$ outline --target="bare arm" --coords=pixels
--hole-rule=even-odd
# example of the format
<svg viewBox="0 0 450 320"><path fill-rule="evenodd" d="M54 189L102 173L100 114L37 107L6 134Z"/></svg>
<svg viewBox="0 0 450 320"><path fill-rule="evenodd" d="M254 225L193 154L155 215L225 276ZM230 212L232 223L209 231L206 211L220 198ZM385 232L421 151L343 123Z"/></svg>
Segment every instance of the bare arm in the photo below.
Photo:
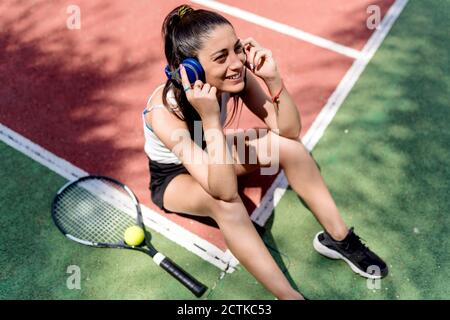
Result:
<svg viewBox="0 0 450 320"><path fill-rule="evenodd" d="M246 45L247 63L247 78L246 89L242 96L242 98L247 107L267 125L271 130L280 135L290 138L298 138L301 130L301 119L295 102L285 86L280 94L278 106L272 102L271 98L263 89L256 76L263 80L271 96L275 95L282 89L282 81L277 69L276 63L274 60L270 51L261 47L254 39L250 38L242 42Z"/></svg>
<svg viewBox="0 0 450 320"><path fill-rule="evenodd" d="M230 201L236 198L238 193L237 188L237 178L234 167L234 162L227 144L226 139L223 133L223 129L219 119L205 119L203 122L203 126L205 133L205 138L207 145L208 155L209 159L208 164L208 184L212 195L225 201Z"/></svg>
<svg viewBox="0 0 450 320"><path fill-rule="evenodd" d="M186 72L182 66L180 67L182 82L188 100L197 111L201 118L207 147L207 153L203 150L200 152L197 144L193 142L188 133L181 134L182 139L179 145L173 144L173 141L162 141L168 146L177 147L172 151L175 153L184 148L189 148L196 151L193 158L191 153L190 157L183 156L179 159L185 164L186 168L202 164L203 171L205 166L207 167L206 184L203 180L203 185L206 191L216 198L228 201L237 197L237 179L234 167L234 162L228 148L221 124L219 119L220 115L219 104L217 100L217 89L211 86L207 83L202 83L199 79L191 88ZM199 161L199 154L203 155ZM205 179L204 172L202 178Z"/></svg>
<svg viewBox="0 0 450 320"><path fill-rule="evenodd" d="M232 188L236 174L235 175L234 170L232 175L227 172L222 171L224 165L214 164L213 160L210 160L210 155L192 140L188 129L186 123L178 118L167 110L163 109L156 109L152 111L154 117L158 119L151 124L154 132L166 147L170 149L180 160L194 179L199 182L203 189L215 198L223 200L229 200L234 198L237 194L237 181L235 190ZM208 137L205 133L205 140L212 140L207 144L208 151L215 150L219 150L223 147L225 142L215 137ZM206 124L207 127L212 129L215 125L211 121L211 124Z"/></svg>

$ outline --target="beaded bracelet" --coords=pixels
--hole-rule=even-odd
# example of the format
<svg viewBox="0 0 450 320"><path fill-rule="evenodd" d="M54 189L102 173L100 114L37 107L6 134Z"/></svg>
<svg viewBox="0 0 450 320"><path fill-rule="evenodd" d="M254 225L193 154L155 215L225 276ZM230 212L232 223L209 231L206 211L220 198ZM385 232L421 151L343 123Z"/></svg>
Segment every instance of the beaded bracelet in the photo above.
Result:
<svg viewBox="0 0 450 320"><path fill-rule="evenodd" d="M279 98L284 88L284 84L282 80L282 85L280 91L273 97L272 98L272 103L276 105L277 109L279 108Z"/></svg>

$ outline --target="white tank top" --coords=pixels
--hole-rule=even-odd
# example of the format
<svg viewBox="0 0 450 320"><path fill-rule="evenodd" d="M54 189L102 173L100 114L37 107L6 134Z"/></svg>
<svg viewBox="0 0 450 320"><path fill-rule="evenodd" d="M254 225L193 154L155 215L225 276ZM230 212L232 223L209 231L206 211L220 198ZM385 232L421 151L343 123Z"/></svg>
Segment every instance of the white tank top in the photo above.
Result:
<svg viewBox="0 0 450 320"><path fill-rule="evenodd" d="M146 123L145 119L145 115L150 112L154 109L161 108L167 108L162 104L157 104L144 109L143 114L143 118L145 142L145 152L149 158L153 161L165 164L180 164L181 162L177 156L166 147L163 143L157 136L151 127ZM220 110L220 121L223 126L227 116L227 104L230 98L230 94L225 92L222 93ZM166 96L168 102L176 108L177 104L172 90L170 90ZM164 86L163 84L155 90L147 101L147 105L157 90ZM172 110L169 111L173 112Z"/></svg>

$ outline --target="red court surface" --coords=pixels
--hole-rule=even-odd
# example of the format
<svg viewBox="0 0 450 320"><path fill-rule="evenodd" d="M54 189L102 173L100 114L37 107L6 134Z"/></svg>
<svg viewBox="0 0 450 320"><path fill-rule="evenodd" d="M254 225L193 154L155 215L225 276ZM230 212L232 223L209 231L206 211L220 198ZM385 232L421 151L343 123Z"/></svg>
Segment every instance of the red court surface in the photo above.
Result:
<svg viewBox="0 0 450 320"><path fill-rule="evenodd" d="M393 0L374 0L370 1L362 0L330 0L316 1L310 0L298 1L286 0L258 1L256 6L254 1L245 1L239 2L231 0L225 0L221 2L231 6L236 6L242 9L267 18L290 26L348 47L361 50L364 46L372 33L366 26L367 19L369 15L367 11L368 6L375 5L379 7L382 17L386 13L389 8L395 1Z"/></svg>
<svg viewBox="0 0 450 320"><path fill-rule="evenodd" d="M81 30L69 30L66 26L67 8L73 1L7 1L0 4L1 19L0 56L0 123L87 172L112 176L123 181L133 189L142 203L163 214L151 201L148 189L149 177L147 158L143 150L144 143L141 113L148 97L157 86L165 81L163 69L165 65L160 28L165 15L183 1L130 1L96 2L81 0L76 3L81 9ZM234 25L239 38L253 37L264 46L272 50L287 88L294 97L301 114L304 135L354 61L349 57L225 14ZM371 4L379 5L384 15L394 0L304 1L228 1L223 2L355 49L361 50L372 33L365 25L367 7ZM253 175L242 179L242 195L250 215L276 176ZM217 226L170 213L167 217L222 249L227 248ZM241 128L263 125L257 118L244 110L239 123ZM196 4L191 4L195 8L202 8Z"/></svg>

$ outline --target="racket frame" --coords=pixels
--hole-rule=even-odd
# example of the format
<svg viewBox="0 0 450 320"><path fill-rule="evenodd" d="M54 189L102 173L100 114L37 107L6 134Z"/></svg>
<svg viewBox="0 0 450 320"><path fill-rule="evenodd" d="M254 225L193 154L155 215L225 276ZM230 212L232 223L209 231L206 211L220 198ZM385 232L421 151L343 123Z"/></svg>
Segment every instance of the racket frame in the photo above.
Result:
<svg viewBox="0 0 450 320"><path fill-rule="evenodd" d="M139 251L147 254L152 258L155 263L169 273L187 288L195 295L198 297L202 296L207 289L207 287L201 283L167 257L165 256L154 248L149 239L143 221L142 212L140 206L139 200L130 188L121 182L110 177L99 175L87 175L66 183L58 190L52 202L51 211L52 219L59 230L63 234L69 239L83 245L100 248L108 248L129 249ZM56 206L59 199L67 189L71 186L90 179L106 180L121 187L125 190L132 200L136 210L136 223L144 230L144 241L146 248L142 245L136 246L132 246L128 245L124 242L116 243L94 242L86 240L80 239L68 233L55 216Z"/></svg>

